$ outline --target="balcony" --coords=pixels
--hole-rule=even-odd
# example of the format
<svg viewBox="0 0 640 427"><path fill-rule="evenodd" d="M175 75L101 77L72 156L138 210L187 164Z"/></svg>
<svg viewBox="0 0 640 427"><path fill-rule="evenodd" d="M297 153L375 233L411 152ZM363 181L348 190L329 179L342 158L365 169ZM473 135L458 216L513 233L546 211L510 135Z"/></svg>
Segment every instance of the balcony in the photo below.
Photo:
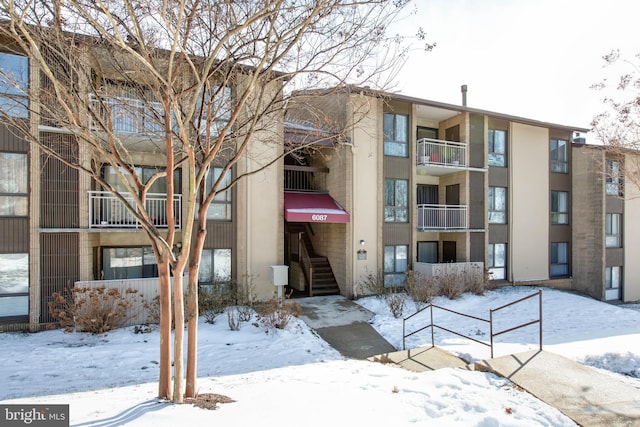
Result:
<svg viewBox="0 0 640 427"><path fill-rule="evenodd" d="M433 175L442 175L467 169L467 144L465 143L424 138L417 141L417 161L418 173Z"/></svg>
<svg viewBox="0 0 640 427"><path fill-rule="evenodd" d="M125 135L129 134L133 135L142 134L147 135L156 134L160 134L164 132L163 122L162 118L163 114L162 104L155 102L150 102L132 98L122 97L100 97L91 93L89 100L93 111L106 123L110 122L114 133L121 135ZM100 126L96 123L92 123L91 129L98 130Z"/></svg>
<svg viewBox="0 0 640 427"><path fill-rule="evenodd" d="M418 206L418 215L417 222L419 231L467 230L468 226L468 207L465 205L446 205L422 204Z"/></svg>
<svg viewBox="0 0 640 427"><path fill-rule="evenodd" d="M133 214L126 208L124 203L112 193L104 191L89 191L89 228L118 228L116 229L140 228L140 224ZM148 193L146 200L146 209L155 227L162 228L167 228L166 211L167 195L160 193ZM176 224L176 228L181 228L181 214L182 210L181 206L182 198L182 194L176 194L173 198L173 206ZM128 195L123 195L128 202L133 206L133 198Z"/></svg>
<svg viewBox="0 0 640 427"><path fill-rule="evenodd" d="M324 167L315 167L291 165L284 165L284 190L287 191L310 192L326 192L326 179L329 169Z"/></svg>

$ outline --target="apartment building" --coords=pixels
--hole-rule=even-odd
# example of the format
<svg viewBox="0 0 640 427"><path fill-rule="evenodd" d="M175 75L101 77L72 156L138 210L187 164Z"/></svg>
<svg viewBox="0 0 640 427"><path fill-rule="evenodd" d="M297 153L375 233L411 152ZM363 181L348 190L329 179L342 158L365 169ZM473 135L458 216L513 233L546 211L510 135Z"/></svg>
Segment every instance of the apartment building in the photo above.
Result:
<svg viewBox="0 0 640 427"><path fill-rule="evenodd" d="M640 300L640 268L636 261L640 252L640 225L637 220L640 214L640 201L638 188L634 184L624 185L625 164L637 164L640 153L628 150L623 152L598 146L574 143L572 149L574 203L572 208L574 251L573 256L574 272L573 277L574 289L592 296L599 300L628 302Z"/></svg>
<svg viewBox="0 0 640 427"><path fill-rule="evenodd" d="M488 272L493 281L506 284L550 286L581 291L603 300L640 300L640 274L630 261L638 252L638 227L632 222L639 207L631 190L611 195L615 183L594 170L621 170L624 164L609 161L605 150L572 143L576 133L587 129L538 121L464 106L345 86L332 92L299 94L288 103L288 112L273 112L269 139L277 135L290 146L310 144L310 148L283 157L283 144L255 144L225 179L271 164L215 198L209 211L207 236L199 281L205 285L216 277L252 287L260 300L270 298L282 280L299 295L341 294L351 298L363 295L367 279L380 275L388 286L401 285L408 269L439 276L443 271ZM29 144L5 123L0 126L0 328L37 328L53 320L46 306L53 294L77 283L124 283L133 287L143 278L150 287L158 272L147 238L120 201L87 176L51 158ZM2 86L0 106L30 122L32 131L49 144L64 144L71 160L84 155L73 135L49 122L37 121L25 108L36 100L21 97ZM144 179L164 164L164 154L151 145L140 144L135 136L147 134L149 126L132 112L111 115L115 129L127 134L138 175ZM43 81L26 56L0 50L0 68L17 78L33 94ZM184 216L183 183L177 171L175 200L166 200L166 182L158 180L148 201L158 213L154 220L161 229L167 204L172 204L179 220ZM104 179L117 185L115 169L101 165ZM135 105L135 96L122 87L117 98ZM214 166L209 182L220 175L221 169ZM83 160L100 166L100 159L88 157Z"/></svg>
<svg viewBox="0 0 640 427"><path fill-rule="evenodd" d="M93 179L47 154L7 122L0 123L0 330L27 329L36 330L54 321L47 307L55 292L63 293L76 284L139 289L149 297L158 293L157 279L158 269L148 238L137 220L118 198ZM275 288L269 282L271 266L282 264L284 245L282 211L282 161L277 161L282 152L282 143L274 142L274 135L283 135L283 114L276 111L270 117L269 124L255 134L255 143L224 177L223 187L235 176L260 169L230 189L216 196L207 213L207 234L201 261L199 283L209 284L215 279L259 282L255 290L258 299L270 298ZM64 153L69 161L100 170L101 177L123 194L127 194L117 170L80 143L75 135L56 122L55 117L34 114L38 109L38 99L45 103L42 86L48 82L26 55L0 49L0 69L5 78L0 86L0 107L13 118L24 121L41 142ZM165 155L153 138L158 126L152 121L154 104L139 99L140 87L117 79L117 74L109 75L109 56L94 52L85 62L90 69L85 74L100 80L100 91L92 91L80 85L90 103L107 106L98 119L110 122L134 167L136 175L144 182L167 165ZM174 173L174 198L167 200L167 180L161 177L153 184L145 203L154 225L161 232L167 227L166 210L173 208L177 229L182 230L186 213L187 184L182 178L183 170L179 169ZM223 162L213 164L206 185L210 186L222 173ZM224 96L232 103L235 86L224 89ZM181 231L173 250L181 250ZM243 86L243 76L233 79L237 86ZM95 133L101 130L89 124L87 129ZM267 87L277 95L279 87ZM7 85L7 75L14 81ZM273 165L261 168L274 160Z"/></svg>

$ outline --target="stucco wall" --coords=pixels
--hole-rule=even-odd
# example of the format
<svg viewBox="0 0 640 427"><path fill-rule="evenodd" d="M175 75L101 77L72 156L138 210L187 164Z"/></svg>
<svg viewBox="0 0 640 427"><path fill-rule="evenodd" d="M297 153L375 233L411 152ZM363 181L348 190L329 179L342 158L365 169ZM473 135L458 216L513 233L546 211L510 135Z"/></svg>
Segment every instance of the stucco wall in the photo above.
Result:
<svg viewBox="0 0 640 427"><path fill-rule="evenodd" d="M511 172L509 194L511 241L508 249L509 253L511 278L515 282L549 279L549 224L550 220L549 165L549 138L547 129L512 122L511 129L510 174Z"/></svg>
<svg viewBox="0 0 640 427"><path fill-rule="evenodd" d="M353 156L353 176L350 190L352 203L350 207L352 233L350 245L347 247L346 256L352 259L353 277L352 281L354 286L370 273L377 273L382 267L378 262L382 256L382 228L381 207L383 202L382 185L382 152L380 148L382 141L382 102L372 97L353 96L352 100L353 108L360 113L361 117L351 133L353 146L350 150ZM358 260L356 252L361 248L367 251L366 260ZM360 292L356 287L353 292L353 296L358 296ZM359 244L361 240L365 241L364 247Z"/></svg>

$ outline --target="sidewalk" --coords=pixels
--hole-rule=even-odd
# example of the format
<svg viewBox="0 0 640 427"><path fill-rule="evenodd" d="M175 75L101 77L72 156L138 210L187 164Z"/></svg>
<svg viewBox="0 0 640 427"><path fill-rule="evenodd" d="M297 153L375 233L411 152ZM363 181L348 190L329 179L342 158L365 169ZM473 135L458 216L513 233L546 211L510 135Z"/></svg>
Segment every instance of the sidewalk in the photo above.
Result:
<svg viewBox="0 0 640 427"><path fill-rule="evenodd" d="M368 322L373 317L373 313L341 296L327 296L298 299L303 311L300 317L326 341L346 357L385 363L394 363L412 371L423 372L448 367L491 372L508 379L521 388L542 401L556 408L581 426L590 427L640 427L640 390L614 376L552 353L537 350L485 360L470 365L452 354L437 347L428 347L398 351L375 331Z"/></svg>
<svg viewBox="0 0 640 427"><path fill-rule="evenodd" d="M304 311L299 317L309 326L315 330L318 334L322 338L345 357L357 359L365 359L371 356L395 351L394 347L383 338L368 322L375 315L368 310L356 304L342 296L327 296L296 299Z"/></svg>

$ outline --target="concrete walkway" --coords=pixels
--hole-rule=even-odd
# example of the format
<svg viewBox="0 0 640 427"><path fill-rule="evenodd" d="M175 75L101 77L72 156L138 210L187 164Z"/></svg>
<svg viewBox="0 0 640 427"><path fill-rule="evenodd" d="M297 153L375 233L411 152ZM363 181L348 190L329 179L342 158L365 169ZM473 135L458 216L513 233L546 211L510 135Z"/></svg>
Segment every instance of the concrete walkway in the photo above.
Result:
<svg viewBox="0 0 640 427"><path fill-rule="evenodd" d="M556 408L579 425L587 427L640 427L640 389L613 376L546 351L531 351L487 360L469 365L463 360L437 347L428 347L398 351L375 331L368 322L373 317L373 313L341 296L328 296L297 299L303 310L301 318L333 347L346 357L385 363L394 363L412 371L421 372L450 367L491 372L508 379L521 388L546 403Z"/></svg>
<svg viewBox="0 0 640 427"><path fill-rule="evenodd" d="M296 299L304 311L299 317L308 325L315 330L320 336L345 357L357 359L365 359L371 356L395 351L394 347L383 338L368 322L373 317L374 313L356 304L344 297L335 295Z"/></svg>
<svg viewBox="0 0 640 427"><path fill-rule="evenodd" d="M473 369L492 372L508 379L539 399L556 408L581 426L640 426L640 390L610 375L555 354L543 351L531 351L487 360L474 364Z"/></svg>

